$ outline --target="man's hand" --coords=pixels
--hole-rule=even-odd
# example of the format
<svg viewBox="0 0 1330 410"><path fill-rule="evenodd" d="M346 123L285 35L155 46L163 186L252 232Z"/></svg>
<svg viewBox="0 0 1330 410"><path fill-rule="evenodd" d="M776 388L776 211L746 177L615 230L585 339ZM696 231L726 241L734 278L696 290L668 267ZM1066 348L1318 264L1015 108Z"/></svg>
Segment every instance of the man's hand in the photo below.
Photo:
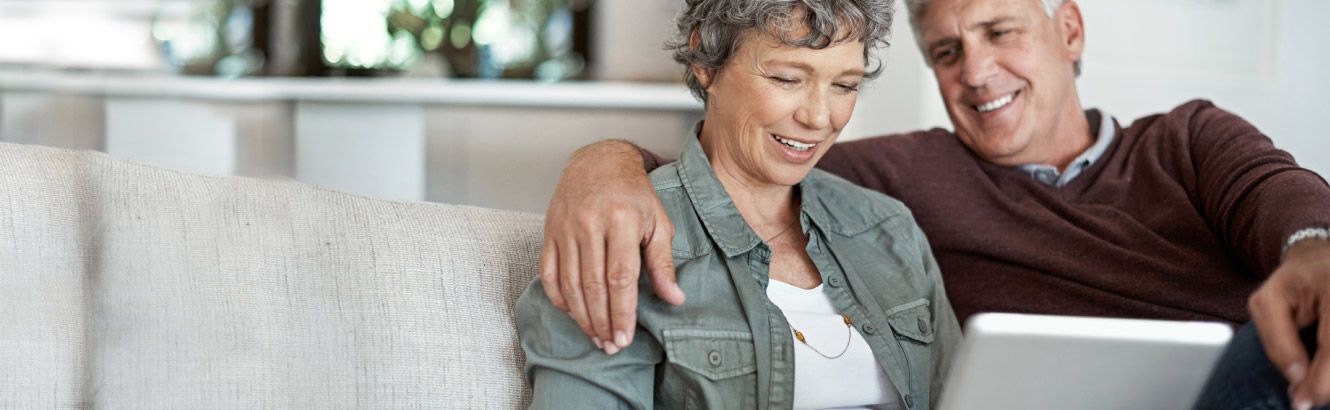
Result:
<svg viewBox="0 0 1330 410"><path fill-rule="evenodd" d="M584 333L610 355L631 344L636 327L637 285L644 257L654 291L662 300L681 306L685 298L675 281L671 244L673 229L644 169L641 154L633 144L620 141L606 141L587 146L574 153L563 173L547 211L540 265L540 280L553 305L570 314Z"/></svg>
<svg viewBox="0 0 1330 410"><path fill-rule="evenodd" d="M1313 405L1324 405L1330 402L1330 240L1308 239L1296 243L1285 253L1285 260L1249 300L1249 309L1268 357L1282 371L1290 383L1289 394L1295 409L1308 409ZM1308 354L1299 336L1299 330L1319 323L1316 340L1318 351L1309 361Z"/></svg>

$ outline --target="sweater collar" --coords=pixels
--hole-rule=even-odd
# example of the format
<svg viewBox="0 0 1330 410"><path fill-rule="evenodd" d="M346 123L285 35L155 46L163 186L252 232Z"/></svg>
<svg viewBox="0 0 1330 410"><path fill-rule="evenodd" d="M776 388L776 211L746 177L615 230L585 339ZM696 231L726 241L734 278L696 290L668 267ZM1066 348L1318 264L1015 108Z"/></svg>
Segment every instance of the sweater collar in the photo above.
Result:
<svg viewBox="0 0 1330 410"><path fill-rule="evenodd" d="M1068 165L1066 169L1060 172L1055 166L1037 163L1020 165L1014 168L1044 184L1059 187L1063 187L1091 166L1106 153L1110 145L1117 135L1116 119L1097 109L1090 109L1085 112L1088 121L1092 127L1098 125L1095 135L1096 141Z"/></svg>

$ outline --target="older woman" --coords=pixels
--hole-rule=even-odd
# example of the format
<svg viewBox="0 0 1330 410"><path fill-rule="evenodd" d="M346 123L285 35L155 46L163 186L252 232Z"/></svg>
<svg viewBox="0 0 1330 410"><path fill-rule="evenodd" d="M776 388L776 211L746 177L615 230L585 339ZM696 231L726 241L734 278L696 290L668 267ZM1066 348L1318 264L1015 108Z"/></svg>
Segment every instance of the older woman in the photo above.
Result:
<svg viewBox="0 0 1330 410"><path fill-rule="evenodd" d="M654 298L643 285L636 341L621 351L609 340L599 346L587 339L568 315L552 306L538 281L533 283L519 301L517 318L529 377L535 392L532 408L736 409L931 408L960 333L926 240L906 208L896 201L812 169L850 118L861 81L878 73L868 71L872 47L887 41L893 7L891 0L689 0L674 47L676 60L685 64L687 85L706 103L706 119L693 128L678 161L650 173L654 186L676 229L672 247L680 286L690 299L678 308Z"/></svg>

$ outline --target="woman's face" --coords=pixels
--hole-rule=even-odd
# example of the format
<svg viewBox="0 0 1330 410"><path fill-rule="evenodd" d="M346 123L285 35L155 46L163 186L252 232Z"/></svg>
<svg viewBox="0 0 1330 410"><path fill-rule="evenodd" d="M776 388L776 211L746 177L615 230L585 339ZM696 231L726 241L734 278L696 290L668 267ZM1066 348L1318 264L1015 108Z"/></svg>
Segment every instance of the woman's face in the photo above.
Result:
<svg viewBox="0 0 1330 410"><path fill-rule="evenodd" d="M787 46L775 37L758 33L746 37L729 61L708 80L700 70L694 70L707 88L709 98L701 140L717 173L739 180L753 188L772 185L793 186L801 181L832 144L850 118L864 73L864 44L858 41L844 42L819 50Z"/></svg>

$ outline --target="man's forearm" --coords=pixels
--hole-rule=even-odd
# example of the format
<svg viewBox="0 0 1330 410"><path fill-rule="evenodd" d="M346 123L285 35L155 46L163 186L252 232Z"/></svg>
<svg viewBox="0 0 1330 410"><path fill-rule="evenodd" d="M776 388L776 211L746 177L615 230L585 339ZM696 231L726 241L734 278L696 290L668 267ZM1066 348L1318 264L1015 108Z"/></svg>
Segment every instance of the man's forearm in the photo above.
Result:
<svg viewBox="0 0 1330 410"><path fill-rule="evenodd" d="M1292 235L1287 242L1284 249L1283 255L1287 257L1290 251L1297 247L1309 244L1314 244L1316 240L1323 244L1330 243L1330 229L1324 228L1308 228L1299 231Z"/></svg>
<svg viewBox="0 0 1330 410"><path fill-rule="evenodd" d="M656 167L649 166L647 161L655 161L654 154L647 158L649 152L626 140L612 139L598 142L580 148L570 155L568 166L580 165L590 163L601 163L610 161L627 166L642 166L648 172Z"/></svg>
<svg viewBox="0 0 1330 410"><path fill-rule="evenodd" d="M667 215L656 195L640 149L627 141L603 141L580 149L572 154L561 176L547 212L540 268L540 281L553 306L568 313L593 343L612 356L630 345L636 322L635 314L639 266L645 266L661 299L680 306L685 298L674 282L670 243L673 235Z"/></svg>
<svg viewBox="0 0 1330 410"><path fill-rule="evenodd" d="M1291 238L1283 256L1286 262L1290 259L1311 258L1321 258L1330 268L1330 233L1325 229L1309 229L1303 231Z"/></svg>

